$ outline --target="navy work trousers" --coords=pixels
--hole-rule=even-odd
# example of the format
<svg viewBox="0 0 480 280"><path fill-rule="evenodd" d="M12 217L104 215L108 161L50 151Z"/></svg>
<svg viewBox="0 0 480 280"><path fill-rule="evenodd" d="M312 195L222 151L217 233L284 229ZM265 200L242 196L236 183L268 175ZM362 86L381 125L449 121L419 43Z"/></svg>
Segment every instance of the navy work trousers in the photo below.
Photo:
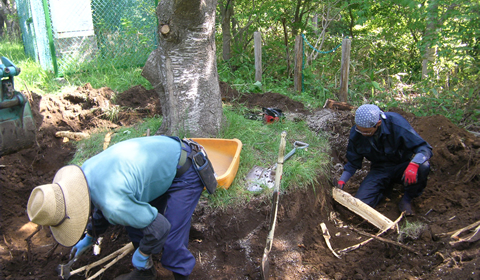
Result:
<svg viewBox="0 0 480 280"><path fill-rule="evenodd" d="M398 183L403 184L403 179L402 181L403 174L410 162L407 162L397 165L385 167L386 166L372 168L361 184L355 196L357 198L374 208L384 197L385 193L389 192L393 188L393 184ZM427 161L420 165L417 174L417 182L413 184L404 187L405 194L412 199L421 195L425 187L426 187L428 175L430 171L430 163Z"/></svg>
<svg viewBox="0 0 480 280"><path fill-rule="evenodd" d="M157 208L160 214L164 215L171 225L171 229L164 246L161 261L163 267L173 272L183 275L190 275L195 265L195 258L188 249L189 235L191 224L191 218L198 202L204 187L193 165L182 175L174 180L171 186L165 194L150 202L153 207ZM142 230L127 226L126 229L131 240L136 248L143 236ZM187 151L190 153L190 146Z"/></svg>

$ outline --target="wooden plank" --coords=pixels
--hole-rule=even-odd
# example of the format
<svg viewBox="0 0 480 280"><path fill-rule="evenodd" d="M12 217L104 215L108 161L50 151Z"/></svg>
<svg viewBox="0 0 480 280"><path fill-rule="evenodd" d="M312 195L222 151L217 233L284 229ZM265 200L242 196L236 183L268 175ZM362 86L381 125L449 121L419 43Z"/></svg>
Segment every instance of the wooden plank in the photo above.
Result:
<svg viewBox="0 0 480 280"><path fill-rule="evenodd" d="M347 102L348 100L348 86L350 57L351 45L351 40L347 38L345 38L342 43L342 49L341 66L340 73L341 71L340 81L339 100L343 102Z"/></svg>
<svg viewBox="0 0 480 280"><path fill-rule="evenodd" d="M355 109L356 107L346 102L342 102L333 100L331 99L327 99L323 107L325 109L333 109L349 111Z"/></svg>
<svg viewBox="0 0 480 280"><path fill-rule="evenodd" d="M348 193L340 189L335 187L333 190L333 198L339 203L358 215L365 219L373 225L382 230L388 229L392 226L393 222L389 219L371 207L360 200L354 197Z"/></svg>
<svg viewBox="0 0 480 280"><path fill-rule="evenodd" d="M261 33L259 32L254 32L254 45L255 65L255 81L261 82L262 80L262 56Z"/></svg>
<svg viewBox="0 0 480 280"><path fill-rule="evenodd" d="M301 35L297 35L295 41L295 57L294 78L294 91L298 93L302 93L302 78L303 56L303 39Z"/></svg>

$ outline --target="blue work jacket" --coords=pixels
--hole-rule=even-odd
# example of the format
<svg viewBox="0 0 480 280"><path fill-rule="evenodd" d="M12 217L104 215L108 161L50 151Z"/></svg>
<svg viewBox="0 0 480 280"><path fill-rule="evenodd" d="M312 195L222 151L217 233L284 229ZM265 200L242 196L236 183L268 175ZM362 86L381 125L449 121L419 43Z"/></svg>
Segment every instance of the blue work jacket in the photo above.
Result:
<svg viewBox="0 0 480 280"><path fill-rule="evenodd" d="M385 113L386 118L382 118L382 122L379 128L373 136L369 137L364 136L356 131L356 126L353 126L350 133L346 156L348 161L344 168L344 170L352 175L356 172L356 170L361 168L364 157L371 162L371 168L380 168L383 166L390 166L397 165L404 162L411 161L416 154L420 153L424 156L416 157L420 159L416 163L421 164L427 160L433 155L432 148L412 127L399 113L390 112Z"/></svg>
<svg viewBox="0 0 480 280"><path fill-rule="evenodd" d="M148 203L165 193L171 185L175 177L181 152L180 142L165 136L152 136L131 139L116 144L86 161L82 166L89 188L91 200L94 206L101 211L105 219L111 224L129 226L140 229L147 227L157 216L158 210Z"/></svg>

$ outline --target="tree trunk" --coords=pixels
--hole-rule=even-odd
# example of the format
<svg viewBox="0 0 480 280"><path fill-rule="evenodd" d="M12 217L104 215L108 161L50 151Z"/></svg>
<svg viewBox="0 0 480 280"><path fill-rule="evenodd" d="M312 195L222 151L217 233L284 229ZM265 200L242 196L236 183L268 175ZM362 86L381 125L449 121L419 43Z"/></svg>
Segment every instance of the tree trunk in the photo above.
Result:
<svg viewBox="0 0 480 280"><path fill-rule="evenodd" d="M151 53L143 69L142 74L154 87L159 96L162 107L163 120L161 126L156 133L186 137L214 137L218 135L221 127L223 115L215 55L215 18L216 0L181 0L171 1L164 0L159 3L156 10L159 23L159 47Z"/></svg>
<svg viewBox="0 0 480 280"><path fill-rule="evenodd" d="M425 33L423 40L426 41L425 46L422 63L422 80L427 79L429 72L429 68L428 66L429 62L433 62L435 59L435 52L432 47L432 43L434 40L434 38L438 24L438 1L432 1L429 6L428 9L427 25Z"/></svg>
<svg viewBox="0 0 480 280"><path fill-rule="evenodd" d="M7 35L12 38L20 36L20 27L16 19L8 19L9 16L16 15L16 2L12 0L0 0L0 37Z"/></svg>
<svg viewBox="0 0 480 280"><path fill-rule="evenodd" d="M290 76L290 56L288 43L288 32L286 22L286 18L282 16L281 20L283 28L284 41L286 56L286 62L287 70L286 68L287 78L291 77Z"/></svg>
<svg viewBox="0 0 480 280"><path fill-rule="evenodd" d="M222 40L223 46L222 50L223 50L222 54L225 61L228 61L231 57L231 42L232 38L231 25L231 18L233 14L234 10L233 8L234 0L225 0L226 2L224 6L223 4L221 8L222 24Z"/></svg>

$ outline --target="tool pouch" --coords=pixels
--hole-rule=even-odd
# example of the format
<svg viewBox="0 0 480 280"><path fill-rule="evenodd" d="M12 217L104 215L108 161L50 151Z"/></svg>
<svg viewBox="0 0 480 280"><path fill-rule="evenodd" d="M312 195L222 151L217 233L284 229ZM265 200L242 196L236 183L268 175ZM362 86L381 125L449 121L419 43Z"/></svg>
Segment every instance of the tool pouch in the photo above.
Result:
<svg viewBox="0 0 480 280"><path fill-rule="evenodd" d="M209 194L213 194L215 191L218 185L213 167L211 163L206 154L202 150L193 156L193 161L195 169L197 172Z"/></svg>

